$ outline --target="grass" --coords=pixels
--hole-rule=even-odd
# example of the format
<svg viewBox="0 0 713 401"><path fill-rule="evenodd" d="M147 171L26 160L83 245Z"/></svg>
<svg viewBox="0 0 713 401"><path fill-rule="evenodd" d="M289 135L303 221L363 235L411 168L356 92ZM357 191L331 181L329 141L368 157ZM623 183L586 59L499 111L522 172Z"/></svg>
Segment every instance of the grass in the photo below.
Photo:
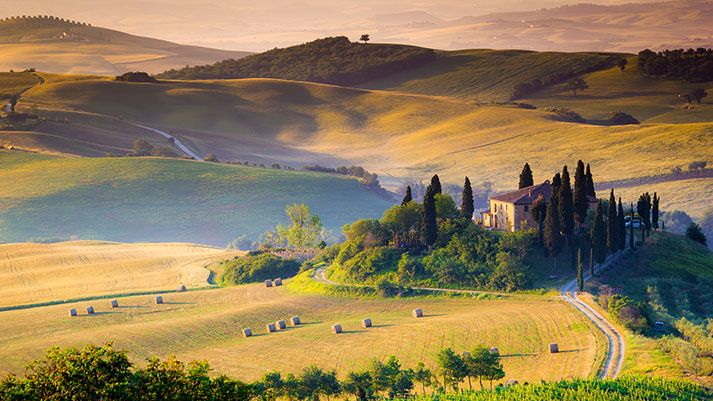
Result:
<svg viewBox="0 0 713 401"><path fill-rule="evenodd" d="M694 219L701 218L707 209L711 207L710 199L713 199L713 178L698 178L696 179L690 179L657 183L653 183L623 188L615 191L616 196L621 196L623 200L636 203L639 196L645 192L653 193L656 192L661 199L660 208L667 211L683 210Z"/></svg>
<svg viewBox="0 0 713 401"><path fill-rule="evenodd" d="M592 376L601 360L601 336L578 312L562 301L543 297L526 300L481 300L465 298L415 298L399 299L359 298L290 292L288 288L267 288L258 284L204 291L164 294L164 305L154 305L152 296L130 296L119 299L120 308L111 310L107 301L80 302L0 312L5 323L0 328L0 372L21 372L25 362L41 357L47 346L77 346L114 340L116 348L128 350L130 358L141 365L146 357L176 355L180 360L207 359L215 370L243 380L253 380L272 369L295 373L310 364L336 369L342 379L349 370L361 369L370 358L384 358L396 354L405 366L414 366L423 359L430 368L435 368L437 352L448 345L458 351L466 350L480 342L499 347L508 379L531 381ZM272 334L265 334L264 324L298 314L305 324ZM557 341L564 352L552 355L546 349L548 342ZM423 307L426 317L416 320L409 315L414 307ZM338 322L345 328L345 333L335 337L328 328ZM371 317L375 326L368 330L361 329L359 322L364 317ZM256 335L248 339L241 338L240 329L250 326ZM67 308L76 308L81 314L76 318L67 318ZM88 317L83 309L91 303L98 313ZM51 334L51 344L46 341Z"/></svg>
<svg viewBox="0 0 713 401"><path fill-rule="evenodd" d="M209 272L203 267L213 261L233 256L236 252L217 248L188 244L128 244L82 241L49 244L23 243L0 245L0 303L0 308L61 301L68 298L97 297L128 292L174 290L180 283L190 288L207 286Z"/></svg>
<svg viewBox="0 0 713 401"><path fill-rule="evenodd" d="M296 202L306 204L321 217L326 228L338 234L342 225L362 217L379 217L391 204L368 191L355 179L328 174L295 172L173 159L151 158L88 158L74 159L12 151L0 151L1 178L4 184L0 190L0 237L6 242L24 241L33 237L47 237L107 240L127 242L143 241L160 242L192 242L222 246L243 233L254 238L279 223L286 223L285 205Z"/></svg>

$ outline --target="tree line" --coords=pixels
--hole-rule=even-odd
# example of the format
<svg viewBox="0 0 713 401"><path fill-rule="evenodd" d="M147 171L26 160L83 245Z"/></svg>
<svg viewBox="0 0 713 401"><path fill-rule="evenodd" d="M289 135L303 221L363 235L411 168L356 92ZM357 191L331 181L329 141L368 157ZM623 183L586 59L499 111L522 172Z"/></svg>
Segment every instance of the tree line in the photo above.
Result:
<svg viewBox="0 0 713 401"><path fill-rule="evenodd" d="M655 52L648 49L639 52L637 66L639 71L646 75L658 78L680 80L697 83L709 82L713 80L713 49L697 48L699 49L682 49L666 50Z"/></svg>

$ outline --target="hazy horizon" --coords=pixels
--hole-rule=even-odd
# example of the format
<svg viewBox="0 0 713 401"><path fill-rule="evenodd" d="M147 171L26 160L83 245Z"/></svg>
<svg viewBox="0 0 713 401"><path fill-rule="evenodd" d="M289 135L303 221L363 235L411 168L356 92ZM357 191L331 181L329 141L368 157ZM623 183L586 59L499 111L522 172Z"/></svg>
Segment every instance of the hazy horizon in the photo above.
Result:
<svg viewBox="0 0 713 401"><path fill-rule="evenodd" d="M408 2L400 0L385 3L371 0L359 2L338 1L327 4L317 1L290 1L280 0L264 4L210 0L199 3L185 0L168 1L164 0L128 0L120 3L106 0L73 0L57 2L47 0L16 2L2 0L3 17L19 15L52 15L138 35L162 39L183 44L197 45L227 50L260 51L297 44L325 36L346 35L355 40L361 33L369 33L375 42L395 42L446 49L454 49L473 45L463 33L424 35L423 30L440 28L442 23L465 17L476 17L499 12L527 11L576 4L576 1L547 0L507 0L497 3L479 0L466 4L458 0ZM642 2L615 0L596 0L588 3L600 5L616 5Z"/></svg>

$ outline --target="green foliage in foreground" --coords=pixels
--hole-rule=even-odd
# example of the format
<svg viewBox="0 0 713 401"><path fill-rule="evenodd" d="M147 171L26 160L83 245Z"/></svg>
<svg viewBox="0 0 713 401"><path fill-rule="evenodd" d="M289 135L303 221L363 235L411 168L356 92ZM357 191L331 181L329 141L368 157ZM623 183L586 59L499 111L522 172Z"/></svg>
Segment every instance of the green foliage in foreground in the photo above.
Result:
<svg viewBox="0 0 713 401"><path fill-rule="evenodd" d="M587 380L577 379L550 383L534 384L526 386L518 385L507 388L499 388L494 391L471 392L460 394L455 394L420 396L409 399L421 401L431 400L474 401L516 401L547 401L551 400L566 401L671 401L684 400L691 401L711 399L711 394L701 387L690 382L643 376L626 376L613 380L605 380L591 379Z"/></svg>
<svg viewBox="0 0 713 401"><path fill-rule="evenodd" d="M243 257L237 257L232 260L218 263L225 266L219 280L222 285L227 285L244 284L258 282L279 277L284 278L294 276L299 270L300 265L295 259L283 259L270 253L266 253L258 255L250 254Z"/></svg>

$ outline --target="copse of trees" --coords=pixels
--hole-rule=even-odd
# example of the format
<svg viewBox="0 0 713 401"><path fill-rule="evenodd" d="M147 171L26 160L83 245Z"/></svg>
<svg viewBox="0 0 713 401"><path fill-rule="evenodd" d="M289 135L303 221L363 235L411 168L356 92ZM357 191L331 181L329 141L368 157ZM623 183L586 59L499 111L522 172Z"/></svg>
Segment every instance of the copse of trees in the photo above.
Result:
<svg viewBox="0 0 713 401"><path fill-rule="evenodd" d="M178 70L171 70L158 75L162 79L225 79L248 78L272 78L323 83L346 86L351 86L391 74L399 71L424 65L435 60L436 55L433 50L410 46L378 44L366 46L351 42L347 37L340 36L320 39L300 45L279 49L275 49L236 60L232 59L226 60L210 65L188 67Z"/></svg>
<svg viewBox="0 0 713 401"><path fill-rule="evenodd" d="M647 49L639 52L637 67L639 72L648 76L665 79L682 80L695 83L709 82L713 80L713 49L698 48L685 50L681 49L667 50L656 52Z"/></svg>
<svg viewBox="0 0 713 401"><path fill-rule="evenodd" d="M132 82L140 82L157 83L158 81L153 77L145 72L141 72L138 71L134 72L128 72L121 75L115 77L115 81Z"/></svg>

